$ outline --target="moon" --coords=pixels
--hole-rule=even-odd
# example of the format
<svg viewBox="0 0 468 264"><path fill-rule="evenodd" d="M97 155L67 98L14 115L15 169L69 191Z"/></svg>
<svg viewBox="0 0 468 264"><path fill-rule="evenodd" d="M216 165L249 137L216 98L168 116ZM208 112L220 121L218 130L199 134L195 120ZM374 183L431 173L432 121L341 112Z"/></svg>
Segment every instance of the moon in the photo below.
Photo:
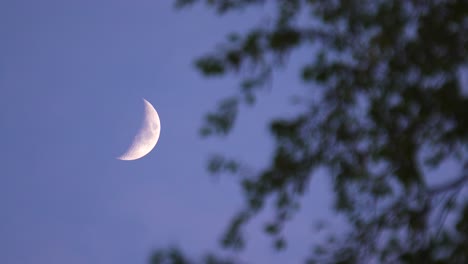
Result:
<svg viewBox="0 0 468 264"><path fill-rule="evenodd" d="M137 134L134 138L132 143L125 153L118 157L117 159L122 160L135 160L141 158L146 155L154 148L158 141L160 134L160 119L158 114L154 107L147 100L143 98L145 106L145 117L142 125Z"/></svg>

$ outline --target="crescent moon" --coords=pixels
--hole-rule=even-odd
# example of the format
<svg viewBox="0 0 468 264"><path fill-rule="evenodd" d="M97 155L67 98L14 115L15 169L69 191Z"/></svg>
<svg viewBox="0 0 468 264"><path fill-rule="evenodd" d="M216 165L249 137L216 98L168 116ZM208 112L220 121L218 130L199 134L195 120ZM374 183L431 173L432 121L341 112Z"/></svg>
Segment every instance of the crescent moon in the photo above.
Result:
<svg viewBox="0 0 468 264"><path fill-rule="evenodd" d="M126 152L116 159L125 160L135 160L141 158L146 155L154 148L158 141L160 134L160 121L158 113L155 109L147 100L143 99L145 106L145 117L142 125L138 133L135 137L131 145Z"/></svg>

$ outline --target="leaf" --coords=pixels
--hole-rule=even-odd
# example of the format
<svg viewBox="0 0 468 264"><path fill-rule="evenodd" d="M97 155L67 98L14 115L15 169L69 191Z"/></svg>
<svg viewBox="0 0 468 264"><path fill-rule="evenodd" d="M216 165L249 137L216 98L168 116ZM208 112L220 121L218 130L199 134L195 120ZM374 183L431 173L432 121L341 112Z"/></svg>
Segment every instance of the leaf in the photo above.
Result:
<svg viewBox="0 0 468 264"><path fill-rule="evenodd" d="M277 238L274 243L274 246L276 250L283 250L285 249L287 244L286 245L286 241L282 238Z"/></svg>
<svg viewBox="0 0 468 264"><path fill-rule="evenodd" d="M314 67L311 65L307 65L302 68L302 76L301 76L303 81L311 81L313 79L314 75Z"/></svg>
<svg viewBox="0 0 468 264"><path fill-rule="evenodd" d="M293 29L289 28L284 28L286 29L281 29L272 33L269 37L269 45L272 50L278 50L283 51L287 49L291 48L299 44L301 36L299 32Z"/></svg>
<svg viewBox="0 0 468 264"><path fill-rule="evenodd" d="M195 66L200 70L207 76L212 76L221 75L225 73L225 67L223 61L213 57L205 57L196 61Z"/></svg>
<svg viewBox="0 0 468 264"><path fill-rule="evenodd" d="M265 232L271 235L277 235L280 230L280 229L277 223L269 223L271 224L266 224L265 227Z"/></svg>
<svg viewBox="0 0 468 264"><path fill-rule="evenodd" d="M200 130L201 135L204 136L215 134L220 135L225 135L230 132L233 126L235 119L237 115L238 99L235 97L231 97L221 101L216 112L208 114L205 118L205 122L204 126Z"/></svg>
<svg viewBox="0 0 468 264"><path fill-rule="evenodd" d="M208 169L211 173L216 174L224 172L233 173L237 172L239 165L236 161L228 159L223 156L222 156L218 154L211 156L208 162Z"/></svg>

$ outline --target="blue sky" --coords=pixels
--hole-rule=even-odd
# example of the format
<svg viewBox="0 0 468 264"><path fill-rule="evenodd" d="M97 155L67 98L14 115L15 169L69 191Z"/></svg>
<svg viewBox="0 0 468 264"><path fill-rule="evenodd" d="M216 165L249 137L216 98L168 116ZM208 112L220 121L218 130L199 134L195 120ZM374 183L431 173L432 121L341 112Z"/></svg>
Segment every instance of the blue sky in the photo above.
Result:
<svg viewBox="0 0 468 264"><path fill-rule="evenodd" d="M243 203L235 179L228 178L214 179L204 170L208 154L219 151L244 159L259 168L266 165L272 148L265 121L272 117L290 115L294 110L288 106L287 93L277 87L286 86L289 94L299 85L294 67L275 78L273 89L265 94L253 111L242 109L240 118L232 136L226 139L201 139L198 134L204 113L214 108L217 100L235 92L237 81L233 78L206 80L192 66L193 59L211 50L232 30L242 30L259 20L256 13L240 13L221 18L201 7L174 12L172 1L128 0L87 0L73 1L51 0L2 0L0 4L0 147L0 263L18 264L41 263L53 264L66 263L146 263L152 249L169 245L178 245L195 256L217 248L217 241L229 219ZM270 213L266 212L248 227L249 248L238 257L251 263L283 263L304 258L314 237L312 220L325 216L329 200L324 186L325 181L319 177L313 181L305 208L307 213L300 214L287 229L290 238L289 249L283 254L274 253L267 238L257 230ZM145 98L155 106L161 118L161 137L155 149L142 159L130 162L115 160L130 143L143 118L143 106L141 98Z"/></svg>

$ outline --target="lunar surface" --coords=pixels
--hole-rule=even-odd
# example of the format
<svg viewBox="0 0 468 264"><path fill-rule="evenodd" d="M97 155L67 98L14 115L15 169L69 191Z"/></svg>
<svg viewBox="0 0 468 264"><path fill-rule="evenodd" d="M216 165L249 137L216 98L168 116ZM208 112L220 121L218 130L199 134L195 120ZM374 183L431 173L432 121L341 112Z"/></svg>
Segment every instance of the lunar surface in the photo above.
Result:
<svg viewBox="0 0 468 264"><path fill-rule="evenodd" d="M135 160L141 158L146 155L154 148L158 141L160 133L160 121L158 113L155 109L147 100L143 99L145 106L145 117L142 125L139 131L135 137L131 145L126 152L117 158L121 160Z"/></svg>

